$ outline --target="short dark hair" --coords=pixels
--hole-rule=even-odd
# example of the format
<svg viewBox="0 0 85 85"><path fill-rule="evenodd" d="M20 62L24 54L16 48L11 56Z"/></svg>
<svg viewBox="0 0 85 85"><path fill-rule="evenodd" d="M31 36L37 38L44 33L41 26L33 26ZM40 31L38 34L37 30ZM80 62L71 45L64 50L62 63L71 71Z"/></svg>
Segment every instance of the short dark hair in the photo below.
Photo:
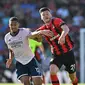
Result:
<svg viewBox="0 0 85 85"><path fill-rule="evenodd" d="M40 7L39 13L43 13L41 12L48 10L46 11L50 11L51 10L47 7L42 7L41 9Z"/></svg>
<svg viewBox="0 0 85 85"><path fill-rule="evenodd" d="M16 17L12 17L8 20L11 21L15 21L19 22L18 18Z"/></svg>

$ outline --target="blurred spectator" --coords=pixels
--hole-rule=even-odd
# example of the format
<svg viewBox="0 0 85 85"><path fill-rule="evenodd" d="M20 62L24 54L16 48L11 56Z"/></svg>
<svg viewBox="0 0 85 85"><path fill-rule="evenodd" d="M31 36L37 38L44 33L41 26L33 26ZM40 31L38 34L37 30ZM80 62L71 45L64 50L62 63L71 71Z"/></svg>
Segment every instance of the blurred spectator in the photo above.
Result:
<svg viewBox="0 0 85 85"><path fill-rule="evenodd" d="M60 8L56 11L56 14L63 19L67 18L69 15L69 10L64 6Z"/></svg>
<svg viewBox="0 0 85 85"><path fill-rule="evenodd" d="M84 21L84 16L82 14L83 11L81 9L80 12L79 10L73 18L73 25L78 26L82 26Z"/></svg>

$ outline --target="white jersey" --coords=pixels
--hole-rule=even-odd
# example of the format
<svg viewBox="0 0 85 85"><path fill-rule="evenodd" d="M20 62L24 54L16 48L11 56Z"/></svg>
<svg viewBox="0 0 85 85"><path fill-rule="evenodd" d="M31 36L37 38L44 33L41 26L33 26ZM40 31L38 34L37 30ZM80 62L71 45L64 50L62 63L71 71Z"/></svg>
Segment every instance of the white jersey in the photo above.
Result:
<svg viewBox="0 0 85 85"><path fill-rule="evenodd" d="M19 33L16 36L13 36L10 34L10 32L5 35L5 41L9 49L11 49L14 52L14 56L16 60L24 65L30 62L34 56L34 54L32 53L31 48L29 47L28 40L27 38L29 38L29 35L31 35L31 32L28 29L25 28L20 28ZM28 37L27 37L28 36Z"/></svg>

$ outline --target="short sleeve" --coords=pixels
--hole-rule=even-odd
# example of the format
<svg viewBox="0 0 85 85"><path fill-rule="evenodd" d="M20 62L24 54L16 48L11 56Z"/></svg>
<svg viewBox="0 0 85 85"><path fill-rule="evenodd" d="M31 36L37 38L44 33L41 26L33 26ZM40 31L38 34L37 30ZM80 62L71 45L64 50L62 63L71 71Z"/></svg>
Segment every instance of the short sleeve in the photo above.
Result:
<svg viewBox="0 0 85 85"><path fill-rule="evenodd" d="M54 24L58 27L60 27L65 24L66 24L63 20L59 18L55 18L54 20Z"/></svg>
<svg viewBox="0 0 85 85"><path fill-rule="evenodd" d="M7 45L7 40L5 35L4 40Z"/></svg>
<svg viewBox="0 0 85 85"><path fill-rule="evenodd" d="M8 39L7 35L5 35L4 40L9 50L10 49L12 48L8 45Z"/></svg>

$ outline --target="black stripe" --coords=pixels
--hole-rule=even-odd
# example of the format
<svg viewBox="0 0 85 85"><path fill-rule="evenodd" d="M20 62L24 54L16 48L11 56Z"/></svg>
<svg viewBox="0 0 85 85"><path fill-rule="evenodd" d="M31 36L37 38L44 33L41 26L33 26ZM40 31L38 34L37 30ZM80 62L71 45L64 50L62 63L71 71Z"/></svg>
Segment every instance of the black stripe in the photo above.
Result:
<svg viewBox="0 0 85 85"><path fill-rule="evenodd" d="M72 45L74 45L73 41L72 41L70 36L69 35L69 39Z"/></svg>
<svg viewBox="0 0 85 85"><path fill-rule="evenodd" d="M52 44L52 43L49 38L49 37L46 36L47 40Z"/></svg>
<svg viewBox="0 0 85 85"><path fill-rule="evenodd" d="M77 83L73 83L73 85L77 85Z"/></svg>
<svg viewBox="0 0 85 85"><path fill-rule="evenodd" d="M65 53L64 52L61 45L59 45L57 40L55 39L54 41L58 47L61 54Z"/></svg>
<svg viewBox="0 0 85 85"><path fill-rule="evenodd" d="M63 22L60 24L60 28L61 26L66 24L67 23Z"/></svg>
<svg viewBox="0 0 85 85"><path fill-rule="evenodd" d="M55 59L56 55L57 55L55 50L53 50L54 54L53 58L54 57Z"/></svg>
<svg viewBox="0 0 85 85"><path fill-rule="evenodd" d="M73 43L69 35L68 36L69 42L70 42L73 47ZM68 47L70 50L69 44Z"/></svg>
<svg viewBox="0 0 85 85"><path fill-rule="evenodd" d="M70 48L67 41L65 39L65 45L68 51L70 50Z"/></svg>
<svg viewBox="0 0 85 85"><path fill-rule="evenodd" d="M52 83L56 83L59 84L59 81L52 81Z"/></svg>

